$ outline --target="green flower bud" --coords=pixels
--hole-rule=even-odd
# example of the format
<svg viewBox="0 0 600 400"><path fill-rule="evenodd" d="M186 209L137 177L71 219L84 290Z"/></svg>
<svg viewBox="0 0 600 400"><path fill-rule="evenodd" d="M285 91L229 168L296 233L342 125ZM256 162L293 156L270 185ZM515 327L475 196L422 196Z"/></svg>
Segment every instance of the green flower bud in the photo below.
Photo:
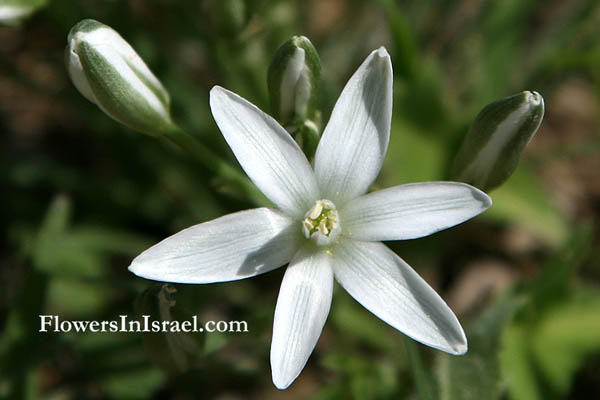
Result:
<svg viewBox="0 0 600 400"><path fill-rule="evenodd" d="M299 127L297 132L293 134L296 140L300 147L304 152L309 160L313 159L315 153L320 139L319 129L317 125L309 120L307 120Z"/></svg>
<svg viewBox="0 0 600 400"><path fill-rule="evenodd" d="M544 102L542 97L538 92L525 91L520 93L494 102L485 107L477 116L465 138L454 160L451 174L452 179L471 184L485 191L498 187L513 173L517 166L520 157L525 147L538 130L544 114Z"/></svg>
<svg viewBox="0 0 600 400"><path fill-rule="evenodd" d="M38 9L42 7L46 4L47 0L2 0L0 6L0 25L10 26L14 26L19 24L26 18Z"/></svg>
<svg viewBox="0 0 600 400"><path fill-rule="evenodd" d="M172 131L174 127L170 114L170 99L169 94L135 51L118 33L111 28L94 20L86 19L73 26L68 36L68 45L66 51L66 62L69 74L74 84L83 95L98 106L108 115L114 119L135 130L152 135L160 135Z"/></svg>
<svg viewBox="0 0 600 400"><path fill-rule="evenodd" d="M321 66L318 54L311 42L305 36L294 36L283 44L277 51L270 65L268 73L268 85L273 115L289 131L298 131L307 120L311 121L318 129L320 124L320 114L318 108L319 93L321 84Z"/></svg>

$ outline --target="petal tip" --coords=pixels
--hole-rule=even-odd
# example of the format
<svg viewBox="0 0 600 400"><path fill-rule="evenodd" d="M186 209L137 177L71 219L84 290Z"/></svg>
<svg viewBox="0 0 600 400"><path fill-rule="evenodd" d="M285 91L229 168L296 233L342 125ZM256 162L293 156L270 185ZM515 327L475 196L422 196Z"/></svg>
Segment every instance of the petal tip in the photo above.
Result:
<svg viewBox="0 0 600 400"><path fill-rule="evenodd" d="M310 41L306 36L302 35L296 35L292 37L292 41L294 41L296 45L297 44L304 42L306 42L310 43Z"/></svg>
<svg viewBox="0 0 600 400"><path fill-rule="evenodd" d="M543 105L544 101L543 98L538 92L534 91L525 91L524 93L527 102L532 105L535 106Z"/></svg>
<svg viewBox="0 0 600 400"><path fill-rule="evenodd" d="M136 263L135 260L128 266L128 271L132 273L137 276L140 276L141 271L141 264L137 262Z"/></svg>
<svg viewBox="0 0 600 400"><path fill-rule="evenodd" d="M223 93L227 90L218 85L216 85L212 87L209 93L211 97L214 95L218 94Z"/></svg>
<svg viewBox="0 0 600 400"><path fill-rule="evenodd" d="M483 210L484 211L491 207L493 205L493 201L490 196L481 190L477 189L478 188L473 188L474 198L480 202Z"/></svg>
<svg viewBox="0 0 600 400"><path fill-rule="evenodd" d="M465 337L465 341L462 343L455 344L452 349L452 350L451 354L454 355L458 356L466 354L468 350L468 345Z"/></svg>
<svg viewBox="0 0 600 400"><path fill-rule="evenodd" d="M465 333L460 323L458 327L459 332L457 332L457 336L454 341L449 342L450 349L447 353L458 356L466 354L468 350L468 341Z"/></svg>
<svg viewBox="0 0 600 400"><path fill-rule="evenodd" d="M388 58L390 57L389 54L384 46L382 46L380 47L374 51L375 54L382 58Z"/></svg>
<svg viewBox="0 0 600 400"><path fill-rule="evenodd" d="M297 378L290 379L286 377L282 374L273 370L272 373L272 380L275 387L280 390L284 390L288 388L295 380Z"/></svg>
<svg viewBox="0 0 600 400"><path fill-rule="evenodd" d="M392 84L392 67L391 58L385 47L382 46L375 50L371 54L371 61L376 68L380 70L383 75L385 80L390 88ZM390 97L391 95L391 89L390 90ZM391 108L390 111L391 114Z"/></svg>
<svg viewBox="0 0 600 400"><path fill-rule="evenodd" d="M494 204L490 196L480 189L469 184L460 182L455 182L462 185L470 190L474 200L478 201L481 205L482 212L486 210Z"/></svg>
<svg viewBox="0 0 600 400"><path fill-rule="evenodd" d="M146 279L156 280L160 280L160 277L156 276L156 271L154 271L150 264L143 261L138 260L141 256L137 256L131 263L128 267L128 271L138 277Z"/></svg>

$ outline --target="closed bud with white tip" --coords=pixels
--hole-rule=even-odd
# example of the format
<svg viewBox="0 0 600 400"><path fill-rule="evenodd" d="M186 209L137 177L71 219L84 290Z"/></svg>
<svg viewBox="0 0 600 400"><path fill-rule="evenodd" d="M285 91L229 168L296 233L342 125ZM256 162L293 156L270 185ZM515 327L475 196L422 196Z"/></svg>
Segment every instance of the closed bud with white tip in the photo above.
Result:
<svg viewBox="0 0 600 400"><path fill-rule="evenodd" d="M294 36L283 44L277 51L271 63L268 73L268 84L273 116L291 133L295 135L306 121L310 121L314 125L320 125L320 114L318 107L321 73L320 59L316 50L308 38L301 36Z"/></svg>
<svg viewBox="0 0 600 400"><path fill-rule="evenodd" d="M169 94L135 51L115 30L95 20L87 19L75 24L68 36L68 45L66 51L66 61L69 74L74 84L83 95L98 106L109 116L134 130L156 136L174 131L174 127L170 114L170 99Z"/></svg>
<svg viewBox="0 0 600 400"><path fill-rule="evenodd" d="M521 155L525 147L538 130L544 114L544 102L542 97L539 93L532 91L523 92L494 102L485 107L477 116L465 138L453 162L451 179L471 184L485 191L498 187L507 180L517 167Z"/></svg>

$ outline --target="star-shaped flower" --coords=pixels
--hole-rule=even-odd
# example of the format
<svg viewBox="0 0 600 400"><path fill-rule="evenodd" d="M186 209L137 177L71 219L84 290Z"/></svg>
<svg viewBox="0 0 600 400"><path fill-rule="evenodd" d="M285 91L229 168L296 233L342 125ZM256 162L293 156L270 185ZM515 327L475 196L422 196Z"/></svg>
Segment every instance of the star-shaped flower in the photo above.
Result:
<svg viewBox="0 0 600 400"><path fill-rule="evenodd" d="M330 309L334 278L355 299L379 318L419 342L452 354L464 354L467 350L467 340L459 321L439 295L405 262L379 241L420 238L463 222L481 213L492 204L486 193L466 184L451 182L433 182L402 185L366 194L380 171L388 147L392 110L392 68L389 55L383 47L371 53L348 82L336 104L317 148L313 169L296 142L275 120L241 97L221 87L214 87L210 93L210 105L217 124L242 167L255 184L278 207L252 209L231 214L186 229L160 242L137 257L129 268L135 275L154 280L183 283L210 283L237 280L265 273L288 263L276 305L271 351L272 378L276 388L285 389L297 378L317 343Z"/></svg>

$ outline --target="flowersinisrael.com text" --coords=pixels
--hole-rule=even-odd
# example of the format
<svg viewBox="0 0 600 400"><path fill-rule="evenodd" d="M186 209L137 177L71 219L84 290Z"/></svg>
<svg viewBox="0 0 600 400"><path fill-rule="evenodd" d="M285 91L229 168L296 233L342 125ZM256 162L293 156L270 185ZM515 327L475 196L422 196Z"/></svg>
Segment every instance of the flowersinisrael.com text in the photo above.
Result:
<svg viewBox="0 0 600 400"><path fill-rule="evenodd" d="M131 319L126 315L120 315L119 319L111 320L60 320L59 316L55 315L39 315L40 319L40 327L39 332L60 332L64 333L71 332L142 332L240 332L248 332L248 325L246 321L208 321L204 323L198 320L197 316L193 316L190 320L181 321L153 320L150 315L142 315L141 319Z"/></svg>

